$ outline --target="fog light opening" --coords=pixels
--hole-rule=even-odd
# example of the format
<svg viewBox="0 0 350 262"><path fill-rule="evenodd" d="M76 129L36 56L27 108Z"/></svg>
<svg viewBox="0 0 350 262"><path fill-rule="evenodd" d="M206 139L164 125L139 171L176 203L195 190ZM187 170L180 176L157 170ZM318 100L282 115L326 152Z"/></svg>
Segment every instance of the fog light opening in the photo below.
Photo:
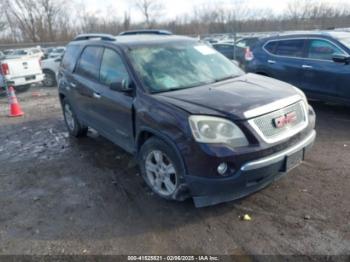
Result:
<svg viewBox="0 0 350 262"><path fill-rule="evenodd" d="M224 176L226 173L228 169L228 167L227 163L224 162L222 163L217 167L217 171L220 175Z"/></svg>

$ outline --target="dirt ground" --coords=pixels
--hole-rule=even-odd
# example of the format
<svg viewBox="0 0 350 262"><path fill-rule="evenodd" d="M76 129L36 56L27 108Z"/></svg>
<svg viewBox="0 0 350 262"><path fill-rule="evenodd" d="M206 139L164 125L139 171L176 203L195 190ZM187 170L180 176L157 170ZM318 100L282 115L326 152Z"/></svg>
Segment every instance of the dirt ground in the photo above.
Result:
<svg viewBox="0 0 350 262"><path fill-rule="evenodd" d="M7 118L7 99L0 97L0 254L217 254L350 254L350 131L350 109L344 107L312 102L317 114L317 142L303 165L295 169L291 173L264 190L239 201L222 204L208 208L196 209L191 200L180 203L164 201L152 194L145 185L132 157L94 132L90 132L88 137L80 140L70 138L65 128L55 89L36 88L18 95L25 116L20 118ZM248 213L252 218L251 222L241 221L238 217Z"/></svg>

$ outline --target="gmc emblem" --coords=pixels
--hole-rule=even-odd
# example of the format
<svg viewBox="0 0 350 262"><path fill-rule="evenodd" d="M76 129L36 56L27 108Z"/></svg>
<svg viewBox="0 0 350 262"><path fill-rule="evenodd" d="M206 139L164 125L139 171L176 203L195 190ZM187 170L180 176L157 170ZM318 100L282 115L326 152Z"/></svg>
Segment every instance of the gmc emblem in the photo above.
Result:
<svg viewBox="0 0 350 262"><path fill-rule="evenodd" d="M297 117L296 112L293 111L281 116L274 119L273 120L274 124L276 128L282 128L289 124L291 124L297 120Z"/></svg>

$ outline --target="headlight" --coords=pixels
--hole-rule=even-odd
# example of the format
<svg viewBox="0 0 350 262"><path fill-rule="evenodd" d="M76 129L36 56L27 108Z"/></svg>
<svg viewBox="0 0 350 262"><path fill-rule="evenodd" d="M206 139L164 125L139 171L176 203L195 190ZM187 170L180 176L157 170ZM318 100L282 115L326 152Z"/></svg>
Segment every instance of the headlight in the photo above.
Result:
<svg viewBox="0 0 350 262"><path fill-rule="evenodd" d="M189 123L194 137L197 142L204 143L220 143L228 145L232 147L240 147L250 145L246 137L238 126L228 120L216 117L206 116L189 116Z"/></svg>

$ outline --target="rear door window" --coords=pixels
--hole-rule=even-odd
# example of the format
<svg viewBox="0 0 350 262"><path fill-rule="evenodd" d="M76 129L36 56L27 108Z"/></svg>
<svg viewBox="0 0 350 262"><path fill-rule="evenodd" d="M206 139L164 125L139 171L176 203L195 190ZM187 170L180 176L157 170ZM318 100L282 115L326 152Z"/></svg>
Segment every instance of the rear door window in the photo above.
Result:
<svg viewBox="0 0 350 262"><path fill-rule="evenodd" d="M79 60L78 65L76 69L76 73L82 76L95 80L99 80L99 72L101 59L101 55L103 50L103 48L94 46L89 46L84 49L84 50Z"/></svg>
<svg viewBox="0 0 350 262"><path fill-rule="evenodd" d="M105 85L110 86L112 83L117 82L124 80L128 83L129 83L129 75L125 66L119 54L113 50L106 48L103 53L101 65L100 70L100 82Z"/></svg>
<svg viewBox="0 0 350 262"><path fill-rule="evenodd" d="M277 41L277 45L275 47L274 52L273 54L281 56L292 57L303 57L304 44L305 40L303 39L293 39L291 40L283 40Z"/></svg>
<svg viewBox="0 0 350 262"><path fill-rule="evenodd" d="M310 40L309 44L308 53L308 58L315 59L324 60L328 60L332 61L333 56L336 55L340 54L344 54L344 52L333 44L327 41L323 40L313 39L315 40Z"/></svg>

